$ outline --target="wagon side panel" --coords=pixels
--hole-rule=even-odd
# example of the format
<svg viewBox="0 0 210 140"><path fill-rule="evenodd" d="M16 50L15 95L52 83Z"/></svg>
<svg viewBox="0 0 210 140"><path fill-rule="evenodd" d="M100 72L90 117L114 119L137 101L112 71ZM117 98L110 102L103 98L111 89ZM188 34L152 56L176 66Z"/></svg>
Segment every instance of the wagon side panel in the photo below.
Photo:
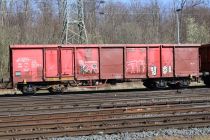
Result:
<svg viewBox="0 0 210 140"><path fill-rule="evenodd" d="M123 79L123 59L124 61L123 52L123 48L113 48L109 47L111 48L101 48L100 55L100 78L103 79Z"/></svg>
<svg viewBox="0 0 210 140"><path fill-rule="evenodd" d="M146 66L147 68L146 63L146 48L126 48L126 52L125 69L125 78L146 78L146 71L147 73Z"/></svg>
<svg viewBox="0 0 210 140"><path fill-rule="evenodd" d="M97 48L76 48L76 53L75 57L76 63L76 79L79 80L90 80L99 79L99 49Z"/></svg>
<svg viewBox="0 0 210 140"><path fill-rule="evenodd" d="M196 47L176 47L175 52L175 76L178 77L196 76L200 75L199 74L199 59L198 48Z"/></svg>
<svg viewBox="0 0 210 140"><path fill-rule="evenodd" d="M31 82L35 82L42 81L43 75L43 53L42 49L12 49L11 51L12 67L13 83L24 82L22 81Z"/></svg>
<svg viewBox="0 0 210 140"><path fill-rule="evenodd" d="M173 67L173 47L162 47L161 54L161 65L162 77L173 77L174 73L173 72L174 65Z"/></svg>

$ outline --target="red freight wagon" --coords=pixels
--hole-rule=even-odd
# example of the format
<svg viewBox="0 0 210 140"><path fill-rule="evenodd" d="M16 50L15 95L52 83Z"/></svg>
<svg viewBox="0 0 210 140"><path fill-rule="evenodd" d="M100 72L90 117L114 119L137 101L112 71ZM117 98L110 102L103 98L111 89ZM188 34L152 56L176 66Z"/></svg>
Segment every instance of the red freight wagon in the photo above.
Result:
<svg viewBox="0 0 210 140"><path fill-rule="evenodd" d="M198 49L200 45L192 45L184 44L186 45L163 44L88 44L82 45L10 45L11 59L11 76L13 81L13 85L25 93L34 93L37 89L45 87L52 91L59 91L70 85L94 85L94 84L112 81L127 81L131 79L138 79L143 81L145 86L149 88L164 88L167 86L188 86L190 82L190 78L197 78L199 75L199 56Z"/></svg>
<svg viewBox="0 0 210 140"><path fill-rule="evenodd" d="M200 57L201 67L200 65L200 70L203 74L202 73L202 78L205 84L209 86L210 86L210 44L205 44L207 45L202 45L199 50Z"/></svg>

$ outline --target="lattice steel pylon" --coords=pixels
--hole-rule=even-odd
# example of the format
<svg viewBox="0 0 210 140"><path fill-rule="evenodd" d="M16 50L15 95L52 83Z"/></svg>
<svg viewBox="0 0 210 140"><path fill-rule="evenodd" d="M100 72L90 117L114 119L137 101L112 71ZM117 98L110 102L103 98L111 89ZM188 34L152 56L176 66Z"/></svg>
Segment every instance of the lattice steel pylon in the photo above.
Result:
<svg viewBox="0 0 210 140"><path fill-rule="evenodd" d="M84 21L84 5L83 0L63 0L63 11L64 13L63 18L64 16L63 24L62 39L61 43L64 44L84 44L88 43L88 40L87 33Z"/></svg>

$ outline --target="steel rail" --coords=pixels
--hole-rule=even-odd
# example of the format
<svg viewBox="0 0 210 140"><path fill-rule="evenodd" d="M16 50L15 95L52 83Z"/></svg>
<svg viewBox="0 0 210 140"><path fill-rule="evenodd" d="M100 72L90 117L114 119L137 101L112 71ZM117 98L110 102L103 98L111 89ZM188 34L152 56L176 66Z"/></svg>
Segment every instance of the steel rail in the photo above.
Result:
<svg viewBox="0 0 210 140"><path fill-rule="evenodd" d="M144 106L159 105L182 104L197 103L208 102L209 104L210 100L208 99L197 99L179 100L175 101L171 99L171 101L165 100L167 101L161 100L163 101L154 101L156 100L144 101L145 102L139 101L140 102L135 101L128 103L129 102L123 103L119 103L118 101L115 105L115 103L108 104L108 103L101 105L94 105L96 106L89 104L90 105L76 106L72 106L65 108L51 108L50 105L47 107L42 109L36 107L32 109L28 109L20 108L22 109L15 108L11 110L12 109L6 109L8 108L2 109L0 111L0 115L7 115L12 116L10 115L26 114L24 115L29 114L45 113L49 112L60 113L69 111L69 109L86 110L90 110L92 106L92 109L112 108L119 108L126 107L131 106L129 107L140 106Z"/></svg>
<svg viewBox="0 0 210 140"><path fill-rule="evenodd" d="M94 98L100 98L102 97L106 99L107 98L114 98L125 97L129 98L140 97L153 97L158 95L159 96L163 96L170 95L168 96L176 95L177 97L177 92L173 90L169 90L165 91L166 90L162 90L160 91L147 91L147 93L143 92L135 92L137 91L131 92L116 92L105 94L106 93L96 94L67 94L57 95L45 96L47 95L41 96L27 96L9 97L5 97L1 98L0 103L2 102L2 103L10 101L17 101L21 102L31 100L29 99L34 100L39 101L37 100L43 101L56 99L57 100L62 100L62 99L66 100L66 97L73 99L71 100L80 99L91 100ZM208 96L210 92L210 89L205 89L201 88L192 90L185 89L180 95L190 94L193 96L194 94L197 95L199 94L205 96L203 95L207 95ZM207 92L208 90L209 92ZM188 96L190 95L186 95Z"/></svg>
<svg viewBox="0 0 210 140"><path fill-rule="evenodd" d="M144 108L139 107L131 108L111 109L106 109L90 111L83 111L60 113L47 114L43 114L20 116L8 116L10 117L5 116L1 116L0 119L0 127L11 126L17 124L29 124L33 122L42 122L46 123L47 122L51 123L54 120L58 121L67 119L72 122L74 121L85 120L89 120L87 119L94 120L100 118L117 118L123 115L126 116L135 116L140 115L143 117L147 117L148 113L149 115L172 114L180 113L199 112L205 112L210 111L210 105L200 104L198 104L194 106L190 104L188 105L180 106L182 105L174 106L176 105L171 106L143 107Z"/></svg>
<svg viewBox="0 0 210 140"><path fill-rule="evenodd" d="M73 100L69 99L63 100L53 100L45 101L47 100L39 101L34 100L32 101L28 100L27 102L23 101L19 102L20 101L7 102L9 101L2 103L0 102L0 109L5 108L6 105L8 109L11 108L13 109L13 105L14 106L22 107L21 106L27 107L44 106L48 106L48 104L61 105L72 105L73 107L78 106L83 106L81 105L88 106L89 103L91 103L91 105L96 104L106 104L106 102L110 104L110 102L113 102L113 104L117 102L126 102L135 101L140 102L138 101L160 100L164 100L176 98L176 100L181 99L179 100L184 100L184 98L203 98L207 99L208 97L210 100L210 96L202 95L192 95L188 96L176 95L177 96L167 97L155 97L157 96L150 98L146 97L142 98L141 97L129 98L124 99L126 98L106 99L100 98L100 100L93 99L89 100L83 100L83 102L80 101L82 100ZM1 98L0 100L1 101Z"/></svg>
<svg viewBox="0 0 210 140"><path fill-rule="evenodd" d="M179 115L175 116L173 115L169 116L141 118L131 118L104 120L97 121L89 120L89 122L66 123L58 124L54 124L38 125L38 127L32 126L25 126L23 127L19 126L20 129L15 128L15 127L7 129L0 130L0 137L1 139L6 138L27 138L31 137L32 138L36 138L40 136L52 137L59 136L63 136L66 134L71 136L80 135L85 135L96 134L101 132L106 133L113 133L122 132L122 130L126 131L127 132L134 131L153 130L163 128L175 128L191 127L200 126L198 127L205 126L209 126L210 120L209 113L205 114L197 114Z"/></svg>

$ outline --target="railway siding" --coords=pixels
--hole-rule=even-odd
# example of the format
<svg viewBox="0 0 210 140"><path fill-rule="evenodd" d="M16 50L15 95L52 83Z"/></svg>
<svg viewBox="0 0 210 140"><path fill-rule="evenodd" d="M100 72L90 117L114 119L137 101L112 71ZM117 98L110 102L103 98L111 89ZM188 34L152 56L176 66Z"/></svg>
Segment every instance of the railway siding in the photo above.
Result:
<svg viewBox="0 0 210 140"><path fill-rule="evenodd" d="M210 95L203 89L195 89L193 93L189 91L193 89L189 89L184 92L178 94L173 91L158 91L149 93L147 92L130 92L107 94L103 93L99 94L80 94L74 95L70 94L47 96L31 96L9 97L4 97L0 98L0 139L45 138L51 137L74 136L98 134L110 134L122 132L130 132L154 130L170 128L208 127L210 123Z"/></svg>

